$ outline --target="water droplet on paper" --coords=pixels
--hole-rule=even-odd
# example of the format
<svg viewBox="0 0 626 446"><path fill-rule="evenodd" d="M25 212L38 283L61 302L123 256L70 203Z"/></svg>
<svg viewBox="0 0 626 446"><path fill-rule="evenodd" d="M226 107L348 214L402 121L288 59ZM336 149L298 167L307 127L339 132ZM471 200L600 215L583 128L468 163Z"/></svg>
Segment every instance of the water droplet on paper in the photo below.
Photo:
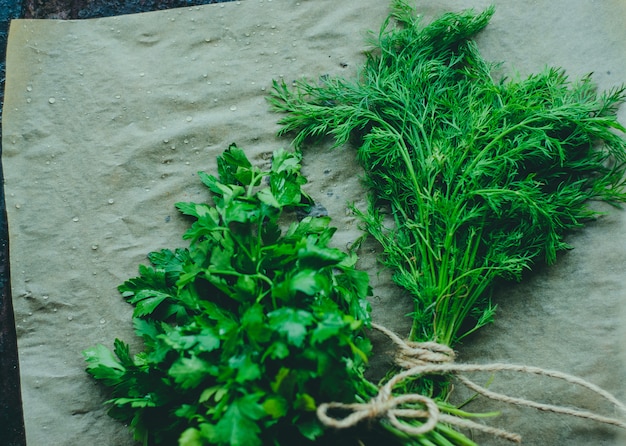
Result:
<svg viewBox="0 0 626 446"><path fill-rule="evenodd" d="M95 251L96 250L98 250L98 246L97 244L93 244L91 247L91 249Z"/></svg>
<svg viewBox="0 0 626 446"><path fill-rule="evenodd" d="M54 104L56 101L57 100L53 97L50 97L48 101L50 104Z"/></svg>
<svg viewBox="0 0 626 446"><path fill-rule="evenodd" d="M73 319L73 315L72 317L71 315L67 317L68 322L69 321L72 321Z"/></svg>
<svg viewBox="0 0 626 446"><path fill-rule="evenodd" d="M232 105L230 108L231 111L235 111L237 110L237 106L236 105Z"/></svg>
<svg viewBox="0 0 626 446"><path fill-rule="evenodd" d="M107 321L103 318L101 318L99 322L101 323L99 324L105 324L106 322Z"/></svg>
<svg viewBox="0 0 626 446"><path fill-rule="evenodd" d="M186 119L187 122L191 122L193 119L193 117L191 116L187 116Z"/></svg>
<svg viewBox="0 0 626 446"><path fill-rule="evenodd" d="M41 297L45 300L48 300L49 298L49 296L48 295L44 295Z"/></svg>
<svg viewBox="0 0 626 446"><path fill-rule="evenodd" d="M72 220L74 222L78 222L79 220L79 218L77 217L73 217Z"/></svg>
<svg viewBox="0 0 626 446"><path fill-rule="evenodd" d="M26 90L30 92L31 90L32 92L32 86L28 85L26 88Z"/></svg>
<svg viewBox="0 0 626 446"><path fill-rule="evenodd" d="M114 204L114 199L110 198L108 201L109 206L110 205Z"/></svg>

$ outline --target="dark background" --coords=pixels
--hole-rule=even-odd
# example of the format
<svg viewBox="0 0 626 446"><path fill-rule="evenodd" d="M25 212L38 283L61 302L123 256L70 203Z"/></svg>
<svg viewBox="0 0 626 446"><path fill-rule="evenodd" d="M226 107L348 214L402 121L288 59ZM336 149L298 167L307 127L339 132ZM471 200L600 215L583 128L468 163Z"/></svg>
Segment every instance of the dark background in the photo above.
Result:
<svg viewBox="0 0 626 446"><path fill-rule="evenodd" d="M25 0L0 0L0 442L5 446L22 446L26 445L21 397L17 343L11 295L8 228L3 184L4 184L1 160L2 148L1 138L2 134L2 110L5 86L6 48L10 21L17 18L38 19L85 19L200 5L225 2L230 0Z"/></svg>

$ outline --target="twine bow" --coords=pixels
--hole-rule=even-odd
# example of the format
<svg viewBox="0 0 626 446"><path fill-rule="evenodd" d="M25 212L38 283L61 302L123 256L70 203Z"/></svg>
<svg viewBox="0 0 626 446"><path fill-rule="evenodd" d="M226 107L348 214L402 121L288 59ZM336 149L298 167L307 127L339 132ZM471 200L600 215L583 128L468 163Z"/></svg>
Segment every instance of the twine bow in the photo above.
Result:
<svg viewBox="0 0 626 446"><path fill-rule="evenodd" d="M385 334L397 345L398 351L395 361L404 370L394 376L380 388L378 393L370 402L349 404L333 402L320 404L317 410L317 415L321 422L330 427L341 429L351 427L364 420L383 418L399 430L411 436L421 435L433 430L440 421L463 428L475 429L517 443L521 443L521 435L478 423L462 418L442 413L434 400L423 395L413 394L394 396L392 392L394 387L405 379L431 374L454 374L456 378L473 391L493 400L581 418L626 428L626 422L622 419L603 416L592 412L561 406L551 405L509 396L488 390L459 374L463 372L486 372L511 371L550 377L583 387L606 399L626 415L626 406L609 393L595 385L583 379L563 373L529 366L496 363L492 364L454 364L454 353L450 347L433 342L419 343L404 341L391 331L377 324L371 326ZM329 416L330 410L340 410L349 414L342 418ZM424 420L423 424L414 426L400 420L419 419Z"/></svg>
<svg viewBox="0 0 626 446"><path fill-rule="evenodd" d="M364 420L385 417L396 428L410 435L417 436L428 432L435 427L441 414L437 405L433 400L423 395L413 394L403 395L394 397L389 393L387 388L383 388L370 402L347 404L334 402L321 404L318 408L317 414L319 419L328 426L340 429L354 426ZM350 411L349 415L340 419L334 418L328 415L328 410L339 409ZM414 426L401 422L399 418L408 419L406 418L426 419L425 423L419 426ZM403 409L399 406L410 403L421 403L427 410Z"/></svg>

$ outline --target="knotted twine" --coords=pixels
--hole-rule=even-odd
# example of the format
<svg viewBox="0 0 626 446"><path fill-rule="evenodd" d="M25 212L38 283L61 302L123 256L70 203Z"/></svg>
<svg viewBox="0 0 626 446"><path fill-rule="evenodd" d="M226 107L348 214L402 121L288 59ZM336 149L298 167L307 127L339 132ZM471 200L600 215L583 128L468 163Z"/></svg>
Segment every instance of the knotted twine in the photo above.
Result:
<svg viewBox="0 0 626 446"><path fill-rule="evenodd" d="M378 394L367 403L354 403L350 404L334 402L319 404L316 415L326 426L339 429L352 427L364 420L384 418L397 429L411 436L418 436L433 430L439 422L463 428L474 429L517 443L521 443L521 435L478 423L464 418L442 413L434 400L426 396L418 394L393 395L393 388L405 379L414 378L424 375L443 374L451 374L471 390L493 400L581 418L626 428L626 421L578 409L541 403L521 398L517 398L491 391L477 384L459 373L466 372L489 372L510 371L555 378L588 389L610 402L626 416L626 406L605 390L585 380L569 374L529 366L499 363L485 364L454 364L455 354L450 347L434 342L417 342L405 341L389 330L377 324L372 324L373 328L383 333L391 339L398 348L398 352L394 362L404 370L394 376L378 390ZM331 417L328 412L334 409L349 413L343 418ZM401 421L401 419L424 419L423 424L416 426ZM410 403L423 405L423 409L402 407Z"/></svg>

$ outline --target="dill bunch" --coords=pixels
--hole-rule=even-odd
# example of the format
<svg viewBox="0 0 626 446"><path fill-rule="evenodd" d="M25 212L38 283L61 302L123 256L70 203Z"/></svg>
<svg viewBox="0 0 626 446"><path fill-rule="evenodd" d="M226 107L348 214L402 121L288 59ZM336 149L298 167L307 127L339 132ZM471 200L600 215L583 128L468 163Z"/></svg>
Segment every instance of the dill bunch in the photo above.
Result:
<svg viewBox="0 0 626 446"><path fill-rule="evenodd" d="M411 341L436 341L450 346L492 320L496 310L490 298L497 280L521 280L524 271L538 264L555 262L558 252L568 247L565 236L599 214L589 206L589 200L600 200L617 205L626 199L623 186L626 155L625 128L617 121L616 110L624 98L624 86L598 93L589 75L573 83L562 69L552 68L519 80L494 79L495 64L485 61L471 37L486 26L494 12L493 6L478 14L472 10L445 14L426 25L405 0L392 1L392 14L373 38L364 67L356 79L321 77L318 82L300 81L291 86L276 82L270 99L274 109L283 113L280 134L293 134L298 148L311 139L329 135L335 138L335 148L352 141L365 172L365 181L370 193L368 209L356 210L366 231L384 247L382 263L393 271L393 280L413 297Z"/></svg>

